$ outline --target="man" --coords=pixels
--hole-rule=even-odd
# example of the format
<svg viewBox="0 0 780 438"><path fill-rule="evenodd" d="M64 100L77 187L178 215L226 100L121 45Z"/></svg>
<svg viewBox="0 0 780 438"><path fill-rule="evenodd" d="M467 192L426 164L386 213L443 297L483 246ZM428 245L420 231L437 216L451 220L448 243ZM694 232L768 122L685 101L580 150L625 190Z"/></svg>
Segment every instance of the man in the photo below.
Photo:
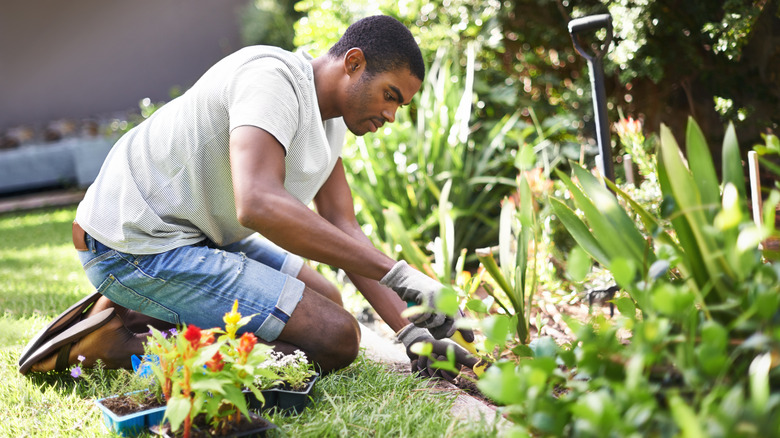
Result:
<svg viewBox="0 0 780 438"><path fill-rule="evenodd" d="M408 348L416 341L430 341L441 355L448 343L438 340L454 334L454 319L431 310L412 317L414 324L400 315L409 301L430 306L442 285L374 248L357 223L340 155L346 128L357 135L377 131L385 122L393 122L398 108L409 103L421 86L425 71L422 56L408 29L391 17L375 16L355 22L325 56L316 59L265 46L246 47L212 66L187 93L170 102L118 141L77 211L73 238L86 273L98 292L73 306L30 342L19 361L21 373L67 368L83 355L85 367L100 359L110 368L130 366L130 355L142 353L146 326L184 323L207 327L222 326L222 317L238 299L241 314L257 314L245 328L283 353L301 349L324 373L349 365L358 354L360 332L356 320L343 309L338 289L302 262L303 257L341 268L405 345L415 367L425 375L436 374ZM471 361L459 347L456 354L462 364ZM474 340L471 331L461 330L467 340ZM306 206L313 200L316 212Z"/></svg>

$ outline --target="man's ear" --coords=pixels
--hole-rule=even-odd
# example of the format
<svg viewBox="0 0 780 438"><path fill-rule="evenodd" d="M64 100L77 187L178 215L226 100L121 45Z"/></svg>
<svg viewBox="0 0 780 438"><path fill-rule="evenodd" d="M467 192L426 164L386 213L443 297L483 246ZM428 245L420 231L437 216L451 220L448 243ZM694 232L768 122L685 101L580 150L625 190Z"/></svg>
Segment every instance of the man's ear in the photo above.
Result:
<svg viewBox="0 0 780 438"><path fill-rule="evenodd" d="M363 52L360 48L351 48L345 53L344 58L344 67L346 74L352 76L354 73L358 73L365 69L366 65L366 61Z"/></svg>

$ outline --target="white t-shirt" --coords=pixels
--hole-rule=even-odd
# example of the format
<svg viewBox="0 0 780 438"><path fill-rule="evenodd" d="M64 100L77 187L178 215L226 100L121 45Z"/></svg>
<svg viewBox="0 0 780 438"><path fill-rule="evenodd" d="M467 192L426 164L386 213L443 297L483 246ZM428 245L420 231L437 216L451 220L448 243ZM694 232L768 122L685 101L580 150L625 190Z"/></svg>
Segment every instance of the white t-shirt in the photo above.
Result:
<svg viewBox="0 0 780 438"><path fill-rule="evenodd" d="M184 94L166 104L149 118L120 138L109 154L96 180L89 188L77 211L77 222L94 238L113 249L134 254L154 254L209 239L221 246L243 239L255 231L240 225L237 221L229 159L229 133L235 127L247 125L260 127L273 135L286 150L285 188L302 203L309 204L330 174L341 153L346 129L342 117L322 122L314 85L314 78L309 54L291 53L274 47L252 46L240 50L215 64Z"/></svg>

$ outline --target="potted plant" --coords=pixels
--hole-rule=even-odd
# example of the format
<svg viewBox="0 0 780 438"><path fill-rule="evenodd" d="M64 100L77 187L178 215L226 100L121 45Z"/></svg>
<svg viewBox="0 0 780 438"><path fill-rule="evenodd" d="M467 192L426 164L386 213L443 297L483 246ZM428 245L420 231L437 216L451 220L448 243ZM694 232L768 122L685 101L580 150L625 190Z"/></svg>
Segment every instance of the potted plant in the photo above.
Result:
<svg viewBox="0 0 780 438"><path fill-rule="evenodd" d="M70 367L70 375L75 379L82 381L95 392L106 389L109 394L116 394L98 399L95 403L101 411L104 424L108 430L122 436L135 436L162 420L166 407L159 385L148 376L138 373L118 370L109 377L102 362L98 359L94 368L86 372L82 372L82 363L87 359L79 354L78 363Z"/></svg>
<svg viewBox="0 0 780 438"><path fill-rule="evenodd" d="M237 300L231 311L224 316L225 331L215 328L203 330L193 325L185 326L174 335L165 337L160 331L152 329L152 335L146 346L147 355L156 356L156 360L148 362L149 368L159 383L167 405L165 416L167 424L152 428L153 432L163 435L190 437L199 436L257 436L276 426L260 417L249 413L242 388L249 388L257 398L262 399L264 395L252 385L256 375L266 374L272 378L272 373L260 366L268 359L271 347L257 343L257 338L250 332L236 338L236 331L248 322L252 316L243 318L237 310L238 304Z"/></svg>
<svg viewBox="0 0 780 438"><path fill-rule="evenodd" d="M254 383L255 387L260 389L265 400L258 400L250 390L245 391L250 408L258 410L276 407L284 412L300 414L310 402L310 395L319 376L303 351L296 350L292 355L286 355L280 352L271 351L268 359L261 366L265 369L271 371L276 377L269 377L269 374L258 374L255 378Z"/></svg>
<svg viewBox="0 0 780 438"><path fill-rule="evenodd" d="M98 399L95 403L101 410L104 424L109 431L128 437L135 436L162 422L166 409L165 401L153 391L147 390L141 390L125 394Z"/></svg>

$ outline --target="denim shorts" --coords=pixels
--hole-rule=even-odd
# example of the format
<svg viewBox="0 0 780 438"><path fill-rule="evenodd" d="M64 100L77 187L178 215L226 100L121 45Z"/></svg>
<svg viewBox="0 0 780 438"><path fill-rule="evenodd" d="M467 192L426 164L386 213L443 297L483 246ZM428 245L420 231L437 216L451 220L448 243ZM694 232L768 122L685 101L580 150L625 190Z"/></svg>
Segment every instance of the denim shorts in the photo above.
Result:
<svg viewBox="0 0 780 438"><path fill-rule="evenodd" d="M181 247L160 254L134 255L113 250L87 235L85 240L89 250L78 252L80 260L89 279L99 292L117 304L155 318L179 325L183 323L195 325L201 328L224 327L223 316L230 311L235 299L239 301L239 312L244 316L255 315L241 331L251 331L260 339L271 342L278 337L302 297L305 284L296 278L303 264L301 257L287 253L256 234L239 242L223 247L216 247L207 243Z"/></svg>

